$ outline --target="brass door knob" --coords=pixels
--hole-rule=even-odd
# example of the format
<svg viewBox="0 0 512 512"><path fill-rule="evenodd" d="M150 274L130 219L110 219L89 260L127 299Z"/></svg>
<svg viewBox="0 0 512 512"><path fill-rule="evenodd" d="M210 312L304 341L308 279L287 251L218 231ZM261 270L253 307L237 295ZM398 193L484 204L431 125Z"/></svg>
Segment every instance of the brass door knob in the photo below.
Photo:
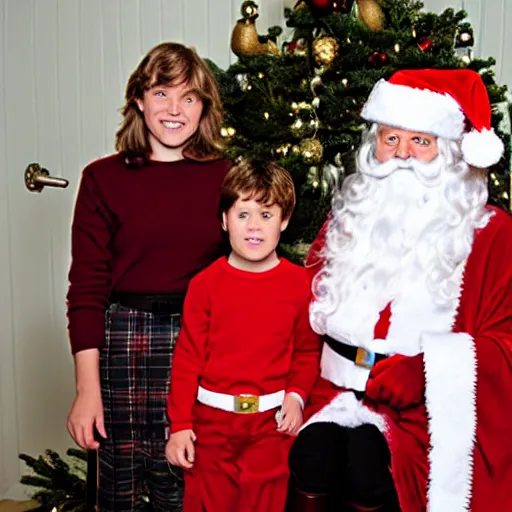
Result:
<svg viewBox="0 0 512 512"><path fill-rule="evenodd" d="M47 169L43 168L37 163L30 163L25 171L25 185L28 190L34 192L41 192L45 186L61 188L66 188L69 183L67 179L52 177Z"/></svg>

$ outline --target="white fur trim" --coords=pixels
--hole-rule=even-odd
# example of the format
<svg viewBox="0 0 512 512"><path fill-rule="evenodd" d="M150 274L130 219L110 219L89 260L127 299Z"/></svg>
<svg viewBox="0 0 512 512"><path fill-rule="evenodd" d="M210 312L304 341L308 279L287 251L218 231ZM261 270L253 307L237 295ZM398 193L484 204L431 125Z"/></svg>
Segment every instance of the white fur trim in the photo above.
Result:
<svg viewBox="0 0 512 512"><path fill-rule="evenodd" d="M423 275L417 276L417 278L409 277L408 281L404 281L402 286L403 294L392 303L391 310L391 319L386 340L374 340L370 346L370 350L377 352L389 354L398 354L413 356L423 351L422 340L424 333L436 333L441 334L450 333L453 327L458 308L462 279L466 261L457 266L452 277L453 286L457 291L452 301L441 307L433 301L431 293L427 287Z"/></svg>
<svg viewBox="0 0 512 512"><path fill-rule="evenodd" d="M352 392L346 391L342 391L324 407L320 411L315 414L302 426L301 430L312 423L323 422L335 423L339 425L353 428L365 424L373 424L383 433L386 431L387 427L384 417L366 407L355 396Z"/></svg>
<svg viewBox="0 0 512 512"><path fill-rule="evenodd" d="M473 462L473 453L476 429L476 355L473 338L465 333L448 333L446 334L424 334L422 338L426 378L426 402L429 419L431 446L429 455L430 469L428 495L428 512L463 512L469 510L471 494Z"/></svg>
<svg viewBox="0 0 512 512"><path fill-rule="evenodd" d="M480 131L472 130L464 135L462 139L461 148L464 159L469 165L480 168L486 168L497 163L500 159L504 151L504 146L502 141L495 133L493 129Z"/></svg>
<svg viewBox="0 0 512 512"><path fill-rule="evenodd" d="M429 133L441 137L453 140L459 139L463 132L465 116L462 112L458 103L448 94L442 94L426 89L418 89L396 84L392 84L382 79L374 87L361 113L361 117L365 120L417 132Z"/></svg>

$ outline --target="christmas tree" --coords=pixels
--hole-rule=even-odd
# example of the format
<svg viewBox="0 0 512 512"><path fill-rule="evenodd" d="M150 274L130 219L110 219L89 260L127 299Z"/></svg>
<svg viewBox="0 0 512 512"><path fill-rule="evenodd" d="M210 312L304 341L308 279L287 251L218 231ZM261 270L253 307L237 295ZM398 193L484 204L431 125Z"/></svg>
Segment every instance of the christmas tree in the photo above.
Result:
<svg viewBox="0 0 512 512"><path fill-rule="evenodd" d="M503 119L509 120L509 106L505 98L506 86L496 85L492 67L495 63L494 59L477 60L472 57L473 32L464 12L447 9L440 15L424 12L422 3L410 0L300 0L294 8L286 11L287 27L292 30L292 37L278 48L275 42L282 29L273 26L265 38L257 34L255 23L258 13L257 3L249 0L242 3L242 16L232 33L232 49L240 59L224 72L211 63L220 85L226 113L223 133L228 143L228 155L235 160L238 156L278 161L293 174L298 197L297 208L282 247L286 255L299 262L326 217L332 192L346 174L354 171L354 152L358 146L364 125L358 114L374 84L381 78L388 78L395 70L409 68L469 68L480 73L487 88L493 108L493 126L506 145L505 157L490 170L489 179L490 203L510 208L509 190L510 146L509 134L504 132Z"/></svg>

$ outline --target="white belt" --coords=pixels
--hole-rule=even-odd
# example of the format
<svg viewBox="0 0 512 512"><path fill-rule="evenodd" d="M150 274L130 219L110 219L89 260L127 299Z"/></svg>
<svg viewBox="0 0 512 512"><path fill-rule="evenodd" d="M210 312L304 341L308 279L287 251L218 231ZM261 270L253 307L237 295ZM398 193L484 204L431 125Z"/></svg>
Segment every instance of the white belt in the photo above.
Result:
<svg viewBox="0 0 512 512"><path fill-rule="evenodd" d="M249 413L264 412L281 406L283 402L285 394L284 390L269 394L257 396L248 394L234 395L220 393L208 390L199 386L198 391L197 400L201 403L216 408L231 412L240 413Z"/></svg>

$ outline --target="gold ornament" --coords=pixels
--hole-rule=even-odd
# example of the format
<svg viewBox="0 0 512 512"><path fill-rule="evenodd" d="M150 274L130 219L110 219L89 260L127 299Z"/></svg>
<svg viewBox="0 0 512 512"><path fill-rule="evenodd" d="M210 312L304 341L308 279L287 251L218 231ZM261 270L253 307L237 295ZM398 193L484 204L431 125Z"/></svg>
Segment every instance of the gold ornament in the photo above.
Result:
<svg viewBox="0 0 512 512"><path fill-rule="evenodd" d="M310 163L321 162L323 154L323 149L322 145L318 139L310 138L302 141L300 145L300 149L305 161Z"/></svg>
<svg viewBox="0 0 512 512"><path fill-rule="evenodd" d="M255 19L259 16L257 4L251 0L247 0L242 5L241 10L242 18L238 20L232 32L231 39L231 50L239 57L243 55L249 55L268 54L279 55L280 52L275 43L271 39L261 44L255 25Z"/></svg>
<svg viewBox="0 0 512 512"><path fill-rule="evenodd" d="M366 25L371 31L381 31L384 27L384 15L380 6L376 0L357 0L358 14L360 21Z"/></svg>
<svg viewBox="0 0 512 512"><path fill-rule="evenodd" d="M318 127L318 119L313 105L304 101L298 102L292 102L291 105L293 112L289 112L294 119L291 125L291 129L294 136L303 139L312 135Z"/></svg>
<svg viewBox="0 0 512 512"><path fill-rule="evenodd" d="M335 38L326 36L323 36L316 39L313 43L312 48L314 57L316 61L319 65L331 65L336 56L338 52L339 46Z"/></svg>

